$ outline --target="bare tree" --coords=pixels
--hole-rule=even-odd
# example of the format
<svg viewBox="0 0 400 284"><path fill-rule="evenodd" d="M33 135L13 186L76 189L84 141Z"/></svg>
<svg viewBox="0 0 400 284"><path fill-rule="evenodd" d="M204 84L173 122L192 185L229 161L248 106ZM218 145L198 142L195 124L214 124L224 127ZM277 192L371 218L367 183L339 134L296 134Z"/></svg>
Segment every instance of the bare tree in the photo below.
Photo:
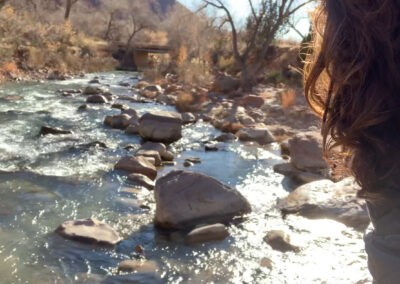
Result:
<svg viewBox="0 0 400 284"><path fill-rule="evenodd" d="M303 7L315 0L260 0L257 6L253 0L248 0L251 12L247 19L244 42L244 47L241 48L239 42L239 32L231 12L222 0L203 0L205 7L210 6L223 11L230 26L233 56L236 64L241 68L241 84L243 89L248 90L255 84L257 75L263 68L265 59L267 56L271 45L278 33L290 23L294 14Z"/></svg>
<svg viewBox="0 0 400 284"><path fill-rule="evenodd" d="M71 10L73 5L74 5L79 1L77 0L66 0L66 6L65 11L64 18L66 21L69 20Z"/></svg>

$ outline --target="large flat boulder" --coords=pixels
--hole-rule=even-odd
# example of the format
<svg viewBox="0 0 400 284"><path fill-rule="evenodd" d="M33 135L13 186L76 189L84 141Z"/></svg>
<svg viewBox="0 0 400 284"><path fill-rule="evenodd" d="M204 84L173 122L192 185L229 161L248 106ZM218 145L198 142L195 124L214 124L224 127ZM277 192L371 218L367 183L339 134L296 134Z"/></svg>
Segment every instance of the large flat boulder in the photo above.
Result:
<svg viewBox="0 0 400 284"><path fill-rule="evenodd" d="M243 215L251 212L251 207L248 201L236 190L225 185L213 178L203 174L183 171L174 171L157 180L155 190L156 209L155 220L155 224L159 227L169 229L182 229L195 226L201 224L206 224L225 223L231 221L233 217Z"/></svg>
<svg viewBox="0 0 400 284"><path fill-rule="evenodd" d="M137 156L139 157L125 157L121 158L115 166L115 170L120 170L125 171L131 173L141 174L147 177L152 180L156 180L155 179L157 175L157 171L154 165L148 161L145 157L141 156Z"/></svg>
<svg viewBox="0 0 400 284"><path fill-rule="evenodd" d="M156 142L170 143L174 142L178 140L182 137L182 124L183 124L181 116L179 113L163 111L156 112L150 112L143 115L139 120L139 133L144 139Z"/></svg>
<svg viewBox="0 0 400 284"><path fill-rule="evenodd" d="M102 245L114 245L118 243L121 239L117 232L110 226L95 219L90 218L79 220L67 221L60 225L55 231L57 233L63 237L76 241L86 243Z"/></svg>
<svg viewBox="0 0 400 284"><path fill-rule="evenodd" d="M307 132L305 133L300 133L296 135L288 141L289 150L291 159L291 163L297 168L304 171L317 172L321 172L325 171L329 167L323 157L322 142L321 135L317 132Z"/></svg>
<svg viewBox="0 0 400 284"><path fill-rule="evenodd" d="M298 214L305 217L313 219L322 219L326 218L335 220L343 223L348 226L363 230L369 225L369 218L365 201L356 196L359 189L355 183L353 178L347 178L337 184L327 179L312 182L301 186L296 189L285 198L279 201L278 207L284 215L289 214Z"/></svg>

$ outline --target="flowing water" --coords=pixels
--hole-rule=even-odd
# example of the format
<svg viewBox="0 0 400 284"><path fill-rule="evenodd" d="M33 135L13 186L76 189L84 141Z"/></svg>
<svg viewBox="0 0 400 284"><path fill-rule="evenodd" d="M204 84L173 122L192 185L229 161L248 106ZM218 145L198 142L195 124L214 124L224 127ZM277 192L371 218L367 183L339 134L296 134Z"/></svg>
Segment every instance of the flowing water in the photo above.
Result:
<svg viewBox="0 0 400 284"><path fill-rule="evenodd" d="M95 106L81 112L76 109L86 101L82 95L71 98L63 97L55 90L86 87L90 77L59 82L5 84L0 88L0 283L119 283L368 283L370 278L367 268L361 233L332 220L311 220L289 215L284 221L275 207L277 200L287 195L291 183L271 170L274 164L282 162L278 145L259 147L238 143L221 144L219 152L205 152L203 142L221 134L210 125L200 122L185 127L182 140L172 145L177 157L177 166L160 169L159 176L173 169L182 169L185 157L200 157L202 162L190 169L207 174L238 189L252 204L253 212L244 222L228 227L231 235L226 241L194 246L187 246L170 240L154 228L152 222L155 206L152 193L144 189L131 189L123 174L113 171L114 163L122 156L132 154L123 148L129 143L139 148L141 139L103 126L104 116L120 112L107 106ZM98 218L113 226L125 239L114 248L100 248L63 239L52 232L63 221L91 217ZM116 276L116 267L121 260L136 258L135 245L141 245L145 250L146 259L156 261L160 268L157 275L142 273L125 276ZM262 240L266 233L275 229L283 229L291 234L293 243L301 247L300 253L282 253L273 250ZM101 83L110 85L111 92L118 95L135 95L129 88L118 86L121 81L135 84L136 79L125 73L99 73ZM41 125L48 125L74 131L71 135L38 137ZM141 114L147 111L161 109L171 110L174 108L150 103L144 104L123 101ZM107 144L107 149L86 146L95 140ZM272 260L272 269L264 264Z"/></svg>

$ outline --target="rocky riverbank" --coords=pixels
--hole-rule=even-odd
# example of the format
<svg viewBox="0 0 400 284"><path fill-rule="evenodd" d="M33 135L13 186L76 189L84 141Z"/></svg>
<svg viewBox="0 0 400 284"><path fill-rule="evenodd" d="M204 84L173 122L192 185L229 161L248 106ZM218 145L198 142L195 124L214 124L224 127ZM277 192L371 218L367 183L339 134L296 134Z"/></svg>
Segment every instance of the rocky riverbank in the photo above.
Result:
<svg viewBox="0 0 400 284"><path fill-rule="evenodd" d="M116 95L109 92L106 84L102 84L101 78L91 78L88 86L82 86L81 90L59 90L59 96L71 98L85 96L86 104L80 106L78 111L85 112L96 106L101 105L121 110L119 114L104 117L104 125L143 139L143 145L131 155L121 157L114 167L134 185L154 191L155 207L154 223L159 228L167 231L168 238L172 243L193 244L226 239L229 235L226 225L235 223L251 211L251 203L233 188L203 174L185 171L174 171L160 178L158 174L159 169L166 166L174 165L175 155L169 144L183 138L182 128L186 125L200 120L207 121L226 133L207 141L203 141L204 151L220 151L223 144L238 139L245 143L259 147L272 143L280 143L281 153L288 163L274 165L274 170L293 180L295 185L292 192L286 197L277 201L276 206L284 216L295 214L315 219L330 218L361 230L367 226L368 218L364 202L356 198L356 187L351 179L337 183L331 181L331 173L328 165L322 157L321 142L318 132L318 121L309 111L300 97L296 96L292 105L284 105L282 101L287 91L259 85L253 94L230 94L217 93L200 88L195 88L189 91L185 87L166 79L166 84L152 85L144 81L132 85L121 82L126 89L134 88L138 94L126 95ZM84 242L113 245L120 240L117 232L111 231L109 226L98 220L70 220L56 229L65 237ZM264 239L272 248L285 252L289 251L300 252L302 248L292 244L287 233L279 230L271 230ZM136 110L124 105L123 101L139 103L155 102L175 106L179 112L154 111L146 112L140 116ZM134 263L121 262L119 271L139 271L144 264L133 261ZM184 166L188 168L202 161L195 157L185 159ZM102 241L108 237L98 239L102 235L111 236L111 241ZM145 266L153 267L152 271L156 274L156 266L150 264ZM56 129L52 134L58 134L63 129Z"/></svg>

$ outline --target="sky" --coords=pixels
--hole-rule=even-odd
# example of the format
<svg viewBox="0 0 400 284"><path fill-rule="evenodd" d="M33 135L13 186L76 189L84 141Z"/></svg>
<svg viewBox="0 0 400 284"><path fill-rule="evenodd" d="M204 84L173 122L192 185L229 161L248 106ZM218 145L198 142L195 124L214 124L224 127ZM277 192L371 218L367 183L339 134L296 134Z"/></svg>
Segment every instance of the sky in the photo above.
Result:
<svg viewBox="0 0 400 284"><path fill-rule="evenodd" d="M239 23L241 22L243 23L245 18L249 14L250 10L249 3L248 5L248 0L223 0L229 8L233 16ZM296 16L296 27L302 34L306 35L308 32L310 24L307 16L312 6L307 6L309 7L305 7L299 11ZM177 0L190 9L196 9L202 1L200 0ZM296 32L292 30L283 36L284 39L290 39L301 40L300 36Z"/></svg>

